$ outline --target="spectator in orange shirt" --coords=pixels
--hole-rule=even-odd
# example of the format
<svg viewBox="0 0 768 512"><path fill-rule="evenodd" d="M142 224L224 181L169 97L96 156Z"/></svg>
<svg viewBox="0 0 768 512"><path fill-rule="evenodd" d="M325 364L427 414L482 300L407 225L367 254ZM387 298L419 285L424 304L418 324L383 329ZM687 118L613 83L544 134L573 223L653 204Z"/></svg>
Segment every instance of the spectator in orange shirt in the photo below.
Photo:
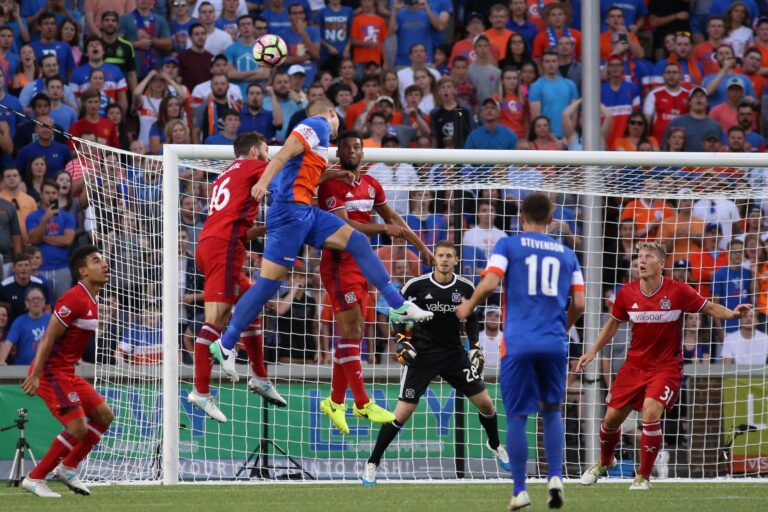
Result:
<svg viewBox="0 0 768 512"><path fill-rule="evenodd" d="M676 202L676 208L663 219L659 229L660 237L667 249L668 257L674 260L689 260L691 254L701 250L701 241L706 225L705 221L693 214L693 200L689 197L694 194L691 189L681 188L678 193L679 197Z"/></svg>
<svg viewBox="0 0 768 512"><path fill-rule="evenodd" d="M701 64L704 76L712 74L717 74L721 68L715 57L716 51L724 42L725 28L724 20L719 16L713 16L708 19L706 31L708 36L707 40L696 45L693 52L693 59Z"/></svg>
<svg viewBox="0 0 768 512"><path fill-rule="evenodd" d="M363 79L361 87L364 95L360 101L352 104L346 113L345 123L347 130L362 130L369 113L373 109L380 94L380 85L378 77L374 75L368 75Z"/></svg>
<svg viewBox="0 0 768 512"><path fill-rule="evenodd" d="M498 54L493 56L498 60L502 60L506 57L506 53L508 48L508 40L513 32L506 27L509 20L509 11L508 7L502 4L495 4L490 11L489 20L492 27L483 32L488 38L493 49L494 45L498 50Z"/></svg>
<svg viewBox="0 0 768 512"><path fill-rule="evenodd" d="M363 147L368 148L382 148L382 138L387 135L388 124L385 115L379 112L374 112L370 117L370 136L363 140Z"/></svg>
<svg viewBox="0 0 768 512"><path fill-rule="evenodd" d="M500 83L500 91L492 95L492 98L496 100L501 106L501 116L498 122L514 131L520 141L526 138L526 130L528 118L527 96L521 90L520 70L507 68L502 73Z"/></svg>
<svg viewBox="0 0 768 512"><path fill-rule="evenodd" d="M764 60L762 52L753 46L745 51L742 63L742 71L745 76L747 76L752 83L754 91L757 95L761 95L765 87L767 80L761 73L762 64Z"/></svg>
<svg viewBox="0 0 768 512"><path fill-rule="evenodd" d="M549 4L558 3L562 0L527 0L528 6L528 20L535 25L539 31L545 30L545 20L546 18L543 11L543 7Z"/></svg>
<svg viewBox="0 0 768 512"><path fill-rule="evenodd" d="M601 60L607 60L612 54L613 47L612 42L612 38L613 34L619 34L619 39L627 42L629 51L633 57L640 59L644 58L644 51L636 35L630 32L625 25L625 20L623 11L620 6L614 5L607 10L606 17L606 22L608 29L600 34L600 48Z"/></svg>
<svg viewBox="0 0 768 512"><path fill-rule="evenodd" d="M691 264L693 277L698 282L702 284L711 285L713 274L718 269L728 265L728 251L718 248L719 236L722 234L718 223L711 223L706 225L701 244L701 250L697 252L691 253L689 263Z"/></svg>
<svg viewBox="0 0 768 512"><path fill-rule="evenodd" d="M752 46L760 50L762 57L762 61L768 65L768 17L763 16L758 19L755 29L755 40Z"/></svg>
<svg viewBox="0 0 768 512"><path fill-rule="evenodd" d="M546 20L547 24L546 30L541 32L535 37L533 45L533 59L540 60L543 54L546 49L555 49L559 38L564 36L572 39L574 43L574 50L577 61L581 54L581 35L580 31L569 27L568 23L571 17L570 7L564 3L557 3L555 4L550 4L544 7L542 17Z"/></svg>
<svg viewBox="0 0 768 512"><path fill-rule="evenodd" d="M648 135L649 130L647 120L642 112L633 112L628 119L626 129L623 137L618 138L615 143L613 149L615 151L637 151L641 141L645 140L650 143L654 151L659 151L659 144L656 138Z"/></svg>
<svg viewBox="0 0 768 512"><path fill-rule="evenodd" d="M485 28L483 17L479 12L471 12L466 16L465 27L467 33L467 37L456 42L453 46L450 57L450 66L452 69L455 58L460 56L466 58L469 64L475 62L474 41L477 36L484 32ZM498 46L493 42L491 42L491 51L494 57L497 61L500 59Z"/></svg>
<svg viewBox="0 0 768 512"><path fill-rule="evenodd" d="M664 218L670 215L672 211L663 200L642 198L642 197L626 204L623 209L620 218L622 220L630 219L634 221L635 227L635 238L640 239L656 236L659 226ZM658 184L654 178L647 178L644 189L644 193L650 196L654 195Z"/></svg>
<svg viewBox="0 0 768 512"><path fill-rule="evenodd" d="M375 13L375 0L361 0L360 5L362 11L353 18L350 33L352 52L352 59L356 66L358 76L363 75L363 70L368 62L383 63L383 42L388 38L388 33L386 20Z"/></svg>

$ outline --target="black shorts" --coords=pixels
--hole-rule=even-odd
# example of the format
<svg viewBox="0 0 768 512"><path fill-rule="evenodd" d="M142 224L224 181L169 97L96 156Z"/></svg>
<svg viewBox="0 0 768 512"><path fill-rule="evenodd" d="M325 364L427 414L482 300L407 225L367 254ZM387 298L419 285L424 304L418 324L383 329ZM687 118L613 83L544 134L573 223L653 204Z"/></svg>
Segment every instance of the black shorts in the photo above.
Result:
<svg viewBox="0 0 768 512"><path fill-rule="evenodd" d="M408 403L417 404L431 382L438 376L442 377L446 382L459 392L468 397L473 396L485 390L484 382L471 365L467 352L463 350L449 350L418 354L414 363L410 366L403 366L401 373L401 384L398 400Z"/></svg>

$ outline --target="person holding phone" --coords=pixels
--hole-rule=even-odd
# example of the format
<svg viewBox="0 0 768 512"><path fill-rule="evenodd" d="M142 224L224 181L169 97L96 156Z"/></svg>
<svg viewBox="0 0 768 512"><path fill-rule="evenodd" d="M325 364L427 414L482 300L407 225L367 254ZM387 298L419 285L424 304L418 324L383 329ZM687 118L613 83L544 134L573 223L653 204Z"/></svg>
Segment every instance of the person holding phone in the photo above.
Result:
<svg viewBox="0 0 768 512"><path fill-rule="evenodd" d="M640 59L644 58L644 51L636 35L630 32L625 24L625 19L623 10L617 6L613 6L606 11L606 24L609 29L602 33L600 37L600 46L601 60L606 61L612 55L625 55L628 51L630 55L636 59Z"/></svg>
<svg viewBox="0 0 768 512"><path fill-rule="evenodd" d="M55 303L71 286L72 281L68 265L70 249L75 237L76 221L74 216L68 212L59 209L59 186L57 182L47 180L42 184L40 208L30 214L25 221L30 243L39 247L43 257L43 262L39 269L41 274L51 282L52 292L51 303Z"/></svg>

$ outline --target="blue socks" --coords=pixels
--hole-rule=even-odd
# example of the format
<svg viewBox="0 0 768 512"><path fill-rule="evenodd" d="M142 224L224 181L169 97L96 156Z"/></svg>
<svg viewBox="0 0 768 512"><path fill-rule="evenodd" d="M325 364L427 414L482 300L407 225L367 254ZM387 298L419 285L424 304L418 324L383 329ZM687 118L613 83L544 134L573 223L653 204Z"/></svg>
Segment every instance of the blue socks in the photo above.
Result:
<svg viewBox="0 0 768 512"><path fill-rule="evenodd" d="M513 496L517 496L521 492L526 490L526 468L528 456L528 447L526 431L527 416L507 416L507 435L506 440L508 453L509 453L511 469L511 475L514 481Z"/></svg>
<svg viewBox="0 0 768 512"><path fill-rule="evenodd" d="M282 281L259 277L254 285L238 300L237 305L227 328L222 337L222 345L229 350L233 349L238 341L242 332L258 317L267 301L273 297L278 291Z"/></svg>
<svg viewBox="0 0 768 512"><path fill-rule="evenodd" d="M564 428L561 413L561 409L552 409L544 410L540 413L543 420L543 439L545 451L547 459L548 475L548 479L556 476L562 478L562 472L564 452Z"/></svg>
<svg viewBox="0 0 768 512"><path fill-rule="evenodd" d="M391 282L391 278L381 261L374 252L367 237L361 233L355 230L350 237L345 250L353 256L366 279L378 289L389 305L391 307L397 309L403 305L404 299Z"/></svg>

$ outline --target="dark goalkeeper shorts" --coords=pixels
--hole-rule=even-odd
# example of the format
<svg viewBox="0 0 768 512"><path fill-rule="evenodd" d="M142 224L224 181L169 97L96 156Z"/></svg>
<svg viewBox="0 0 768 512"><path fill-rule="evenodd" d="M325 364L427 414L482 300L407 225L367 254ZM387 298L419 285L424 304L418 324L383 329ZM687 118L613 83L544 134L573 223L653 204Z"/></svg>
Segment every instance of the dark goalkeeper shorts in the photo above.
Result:
<svg viewBox="0 0 768 512"><path fill-rule="evenodd" d="M399 395L399 400L408 403L417 404L429 385L437 376L441 377L457 391L468 397L474 396L486 389L483 381L472 366L467 351L454 349L445 351L421 353L417 354L416 360L412 365L403 367L401 373L401 383Z"/></svg>

